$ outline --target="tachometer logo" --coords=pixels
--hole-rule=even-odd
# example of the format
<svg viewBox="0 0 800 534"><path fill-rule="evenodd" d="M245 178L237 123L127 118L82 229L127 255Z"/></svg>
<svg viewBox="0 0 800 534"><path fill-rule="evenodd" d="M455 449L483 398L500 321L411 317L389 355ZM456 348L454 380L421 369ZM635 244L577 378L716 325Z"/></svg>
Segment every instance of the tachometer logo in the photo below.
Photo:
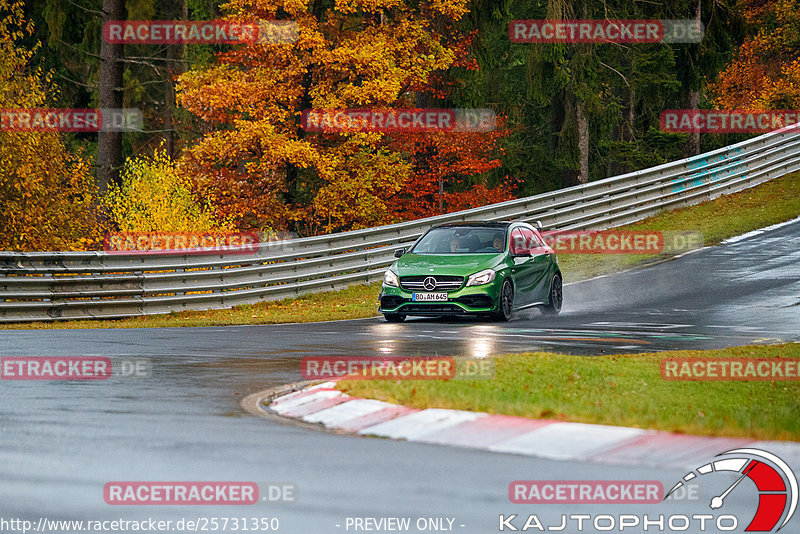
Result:
<svg viewBox="0 0 800 534"><path fill-rule="evenodd" d="M790 467L780 458L773 454L759 449L744 448L731 450L717 455L717 460L701 466L686 474L666 495L665 499L689 481L720 472L737 473L741 475L724 491L712 498L709 504L710 508L715 510L724 506L726 498L736 489L745 478L749 478L755 485L757 489L758 506L755 514L745 532L777 532L785 526L795 513L798 503L798 482Z"/></svg>

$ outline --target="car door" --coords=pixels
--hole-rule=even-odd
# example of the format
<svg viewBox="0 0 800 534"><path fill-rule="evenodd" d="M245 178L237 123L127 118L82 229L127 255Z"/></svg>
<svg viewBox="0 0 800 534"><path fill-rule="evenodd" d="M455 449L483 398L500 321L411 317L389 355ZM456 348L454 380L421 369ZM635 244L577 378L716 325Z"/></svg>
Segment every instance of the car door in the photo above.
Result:
<svg viewBox="0 0 800 534"><path fill-rule="evenodd" d="M530 271L530 297L529 302L544 302L547 298L550 285L549 275L553 252L551 248L545 244L543 240L530 228L522 227L521 232L531 255L529 271Z"/></svg>
<svg viewBox="0 0 800 534"><path fill-rule="evenodd" d="M532 302L532 293L536 277L536 268L528 246L528 241L522 231L522 227L517 227L512 230L510 238L510 253L513 264L511 271L515 286L515 307L523 306Z"/></svg>

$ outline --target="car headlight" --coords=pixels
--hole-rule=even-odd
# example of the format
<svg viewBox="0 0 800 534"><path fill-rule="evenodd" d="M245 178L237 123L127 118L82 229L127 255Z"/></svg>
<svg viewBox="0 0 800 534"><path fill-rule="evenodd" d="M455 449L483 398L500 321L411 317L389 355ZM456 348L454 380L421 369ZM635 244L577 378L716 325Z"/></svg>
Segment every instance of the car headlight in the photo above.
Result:
<svg viewBox="0 0 800 534"><path fill-rule="evenodd" d="M385 273L383 283L385 285L395 287L399 287L399 280L396 274L390 270L387 270Z"/></svg>
<svg viewBox="0 0 800 534"><path fill-rule="evenodd" d="M487 284L493 281L496 275L496 271L492 269L487 269L469 276L466 287L475 286Z"/></svg>

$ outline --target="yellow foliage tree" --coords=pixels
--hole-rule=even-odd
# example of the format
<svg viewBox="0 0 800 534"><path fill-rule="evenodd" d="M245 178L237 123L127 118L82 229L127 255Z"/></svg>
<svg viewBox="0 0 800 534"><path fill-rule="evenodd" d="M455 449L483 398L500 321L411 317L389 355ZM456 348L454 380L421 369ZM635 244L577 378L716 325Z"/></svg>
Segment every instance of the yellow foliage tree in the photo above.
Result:
<svg viewBox="0 0 800 534"><path fill-rule="evenodd" d="M122 232L210 232L231 230L232 226L229 220L218 221L209 206L204 206L195 200L191 191L191 180L182 174L179 169L162 148L155 151L152 156L140 156L127 159L121 178L121 185L111 185L104 201L114 221Z"/></svg>
<svg viewBox="0 0 800 534"><path fill-rule="evenodd" d="M53 132L0 131L0 249L16 251L53 250L83 250L97 248L102 242L102 227L98 222L96 188L90 172L90 164L82 155L69 152L60 133ZM32 24L25 20L22 2L0 0L0 108L11 109L44 107L53 90L49 75L29 68L28 64L34 51L22 48L17 41L33 32Z"/></svg>

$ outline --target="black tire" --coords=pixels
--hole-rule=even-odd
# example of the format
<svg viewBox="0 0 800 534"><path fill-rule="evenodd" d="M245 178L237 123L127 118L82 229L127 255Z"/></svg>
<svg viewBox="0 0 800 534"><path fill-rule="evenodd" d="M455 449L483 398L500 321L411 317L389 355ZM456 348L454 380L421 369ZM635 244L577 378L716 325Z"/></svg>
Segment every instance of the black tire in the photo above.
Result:
<svg viewBox="0 0 800 534"><path fill-rule="evenodd" d="M513 313L514 289L512 284L507 278L503 283L499 296L498 309L495 315L495 319L502 321L509 321Z"/></svg>
<svg viewBox="0 0 800 534"><path fill-rule="evenodd" d="M406 315L400 314L384 314L384 316L387 322L398 323L402 322L406 319Z"/></svg>
<svg viewBox="0 0 800 534"><path fill-rule="evenodd" d="M541 309L544 314L554 316L559 314L561 310L563 302L563 284L561 275L557 272L552 278L549 296L549 303Z"/></svg>

